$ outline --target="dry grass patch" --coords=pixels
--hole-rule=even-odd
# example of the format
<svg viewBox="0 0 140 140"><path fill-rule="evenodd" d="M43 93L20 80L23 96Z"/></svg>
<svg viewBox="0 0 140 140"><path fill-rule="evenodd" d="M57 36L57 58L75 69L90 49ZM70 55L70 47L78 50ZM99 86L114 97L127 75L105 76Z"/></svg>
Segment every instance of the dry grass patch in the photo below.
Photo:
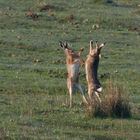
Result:
<svg viewBox="0 0 140 140"><path fill-rule="evenodd" d="M103 118L105 117L122 118L130 118L131 116L131 109L128 98L128 93L122 86L115 84L111 81L110 80L107 84L106 88L103 94L104 94L104 97L102 98L102 102L100 103L96 101L95 101L90 105L87 107L86 111L86 115L89 117L99 117Z"/></svg>

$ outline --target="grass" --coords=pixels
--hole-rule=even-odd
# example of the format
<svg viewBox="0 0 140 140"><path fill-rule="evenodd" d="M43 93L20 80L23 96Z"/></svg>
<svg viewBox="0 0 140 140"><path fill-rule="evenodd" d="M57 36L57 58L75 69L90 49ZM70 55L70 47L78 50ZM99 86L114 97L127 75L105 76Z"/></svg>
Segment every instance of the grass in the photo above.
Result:
<svg viewBox="0 0 140 140"><path fill-rule="evenodd" d="M131 110L130 104L129 102L128 93L127 89L125 89L120 85L116 84L115 81L109 80L107 83L106 88L103 94L104 94L104 98L102 95L102 102L100 103L96 100L87 106L86 112L87 116L91 117L99 117L104 118L108 117L117 118L131 118L132 115Z"/></svg>
<svg viewBox="0 0 140 140"><path fill-rule="evenodd" d="M58 1L54 0L30 0L26 1L22 0L14 0L10 1L0 0L0 125L0 139L11 139L13 140L20 139L89 139L110 140L114 139L123 140L136 140L140 139L139 128L140 113L139 108L140 108L139 83L140 80L139 75L140 63L139 59L140 53L139 43L140 37L140 28L139 0L132 1L128 0L114 0L115 5L110 3L104 3L103 1L99 1L85 0L76 1L72 0L68 2L61 0ZM80 94L74 94L74 107L71 109L68 108L68 103L69 99L66 86L66 71L63 51L59 48L58 44L59 40L66 40L77 50L83 46L85 49L81 57L85 60L89 49L89 41L92 39L101 42L107 42L106 48L103 49L101 62L99 68L99 74L101 82L105 89L107 81L111 78L116 82L126 87L130 94L130 104L132 108L132 119L118 119L108 118L104 119L98 118L94 118L90 119L86 117L84 108L80 103L82 99ZM56 8L40 12L40 5L44 4L52 5ZM38 13L38 19L27 18L26 13L31 9L33 13ZM86 81L83 67L81 67L81 75L80 79L82 84L86 87ZM100 26L96 29L92 26L96 24ZM73 19L70 20L71 15L73 15Z"/></svg>

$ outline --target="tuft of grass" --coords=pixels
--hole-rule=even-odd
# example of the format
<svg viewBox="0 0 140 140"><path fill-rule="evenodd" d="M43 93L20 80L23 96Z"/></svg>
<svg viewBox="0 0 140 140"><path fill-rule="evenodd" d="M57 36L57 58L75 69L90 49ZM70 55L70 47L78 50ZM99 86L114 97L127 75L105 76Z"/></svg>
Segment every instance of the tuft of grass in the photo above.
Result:
<svg viewBox="0 0 140 140"><path fill-rule="evenodd" d="M87 115L91 117L99 117L104 118L104 117L121 118L130 118L131 116L131 109L128 98L128 94L126 90L120 85L118 84L114 84L114 82L110 81L107 84L106 88L104 92L105 95L101 103L99 103L96 101L89 105L87 110L86 111Z"/></svg>

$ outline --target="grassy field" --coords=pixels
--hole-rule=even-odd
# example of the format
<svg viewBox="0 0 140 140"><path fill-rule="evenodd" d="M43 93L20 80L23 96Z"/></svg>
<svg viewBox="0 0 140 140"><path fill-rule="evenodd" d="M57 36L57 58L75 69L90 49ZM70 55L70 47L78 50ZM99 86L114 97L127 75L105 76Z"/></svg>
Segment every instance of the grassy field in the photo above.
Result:
<svg viewBox="0 0 140 140"><path fill-rule="evenodd" d="M69 0L26 0L0 0L0 140L44 140L48 139L57 140L82 140L140 140L140 63L140 4L139 0L114 0L113 2L105 0ZM85 109L81 104L81 97L79 93L74 95L74 106L71 110L68 106L68 101L69 97L67 92L66 83L66 78L65 57L62 50L59 47L59 40L67 40L76 51L81 47L85 48L81 58L85 60L89 49L89 41L92 39L101 42L107 42L106 46L102 51L102 57L99 69L100 80L105 89L107 82L110 78L117 83L124 86L129 92L129 98L132 109L132 119L122 119L108 118L104 119L98 118L90 118L86 117ZM81 67L81 82L86 88L86 83L84 71L84 67ZM43 11L40 7L45 5L49 5ZM32 11L35 16L29 16L29 11Z"/></svg>

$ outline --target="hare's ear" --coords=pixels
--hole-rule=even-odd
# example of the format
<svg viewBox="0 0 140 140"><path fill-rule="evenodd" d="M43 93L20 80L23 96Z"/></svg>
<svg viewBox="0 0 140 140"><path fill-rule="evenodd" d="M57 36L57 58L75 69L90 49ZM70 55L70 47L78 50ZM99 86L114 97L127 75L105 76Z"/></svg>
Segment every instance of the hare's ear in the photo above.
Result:
<svg viewBox="0 0 140 140"><path fill-rule="evenodd" d="M68 48L69 44L65 41L65 48Z"/></svg>
<svg viewBox="0 0 140 140"><path fill-rule="evenodd" d="M59 41L59 45L62 49L66 48L64 46L64 43L61 41Z"/></svg>
<svg viewBox="0 0 140 140"><path fill-rule="evenodd" d="M91 54L93 47L93 40L90 40L90 51L89 51Z"/></svg>
<svg viewBox="0 0 140 140"><path fill-rule="evenodd" d="M59 44L62 49L64 49L68 48L68 43L66 41L65 43L61 41L59 41Z"/></svg>
<svg viewBox="0 0 140 140"><path fill-rule="evenodd" d="M96 52L99 48L98 41L95 42L96 50Z"/></svg>

